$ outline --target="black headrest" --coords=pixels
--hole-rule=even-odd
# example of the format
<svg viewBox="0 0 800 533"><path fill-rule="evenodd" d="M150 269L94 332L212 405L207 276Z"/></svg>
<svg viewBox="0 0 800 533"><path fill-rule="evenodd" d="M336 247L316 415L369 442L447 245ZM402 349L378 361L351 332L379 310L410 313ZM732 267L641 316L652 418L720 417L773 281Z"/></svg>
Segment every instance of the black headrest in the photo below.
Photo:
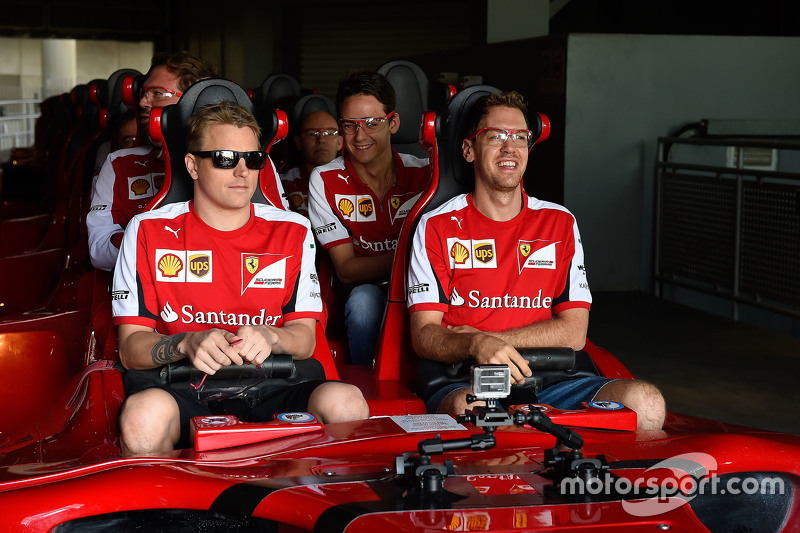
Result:
<svg viewBox="0 0 800 533"><path fill-rule="evenodd" d="M167 204L185 201L193 198L193 183L184 163L186 151L185 139L188 120L193 114L204 106L225 101L234 102L253 112L253 105L245 90L236 83L223 79L214 78L198 81L187 89L176 104L151 110L150 123L150 136L154 143L159 141L165 149L165 179L161 189L148 205L148 209ZM258 187L252 201L263 203L267 203ZM269 131L262 131L262 136L272 137Z"/></svg>
<svg viewBox="0 0 800 533"><path fill-rule="evenodd" d="M72 89L69 94L70 107L73 119L77 122L80 117L80 113L82 112L82 108L90 104L89 87L87 84L79 84Z"/></svg>
<svg viewBox="0 0 800 533"><path fill-rule="evenodd" d="M424 112L439 109L446 103L449 96L448 87L438 82L430 82L422 69L414 63L402 60L386 62L378 68L377 72L384 75L394 88L397 97L396 110L400 117L400 126L398 130L392 137L392 146L400 152L425 157L425 153L418 143L421 120Z"/></svg>
<svg viewBox="0 0 800 533"><path fill-rule="evenodd" d="M96 132L100 127L100 121L101 107L100 96L107 91L107 81L104 79L96 79L91 81L87 84L90 103L84 107L81 115L82 127L90 134Z"/></svg>
<svg viewBox="0 0 800 533"><path fill-rule="evenodd" d="M274 74L267 77L260 86L252 90L252 101L255 107L255 115L260 124L264 127L263 122L269 121L268 116L274 108L282 109L288 113L301 94L301 88L297 80L291 76L286 74Z"/></svg>
<svg viewBox="0 0 800 533"><path fill-rule="evenodd" d="M461 90L451 98L446 107L437 113L435 125L435 135L438 157L433 163L438 165L439 181L437 189L432 199L425 208L423 212L431 211L456 195L471 192L474 187L474 170L472 164L464 160L462 146L465 137L466 125L470 110L480 97L498 91L494 87L486 85L475 85Z"/></svg>
<svg viewBox="0 0 800 533"><path fill-rule="evenodd" d="M335 105L333 101L328 97L322 94L314 93L302 97L296 102L292 110L290 128L290 134L296 134L298 131L303 119L308 115L315 112L322 111L327 112L336 119Z"/></svg>
<svg viewBox="0 0 800 533"><path fill-rule="evenodd" d="M105 118L100 121L104 121L107 127L112 124L122 114L130 107L125 102L123 96L123 89L124 81L127 76L141 76L140 72L134 69L124 68L116 71L109 76L106 87L106 97L105 101L101 100L106 110Z"/></svg>
<svg viewBox="0 0 800 533"><path fill-rule="evenodd" d="M140 99L141 90L147 78L145 74L129 74L122 77L122 97L123 101L129 108L137 110L137 120L138 118L138 103Z"/></svg>

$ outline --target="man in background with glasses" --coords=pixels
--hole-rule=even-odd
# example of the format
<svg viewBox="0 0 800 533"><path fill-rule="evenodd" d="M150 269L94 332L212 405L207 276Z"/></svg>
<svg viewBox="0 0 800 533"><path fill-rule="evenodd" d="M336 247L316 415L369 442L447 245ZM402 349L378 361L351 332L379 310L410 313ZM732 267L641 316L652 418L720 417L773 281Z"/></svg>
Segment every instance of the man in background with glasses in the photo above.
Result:
<svg viewBox="0 0 800 533"><path fill-rule="evenodd" d="M312 172L309 189L309 210L316 237L328 252L337 276L348 292L344 315L351 361L357 364L372 363L386 303L386 288L401 227L408 213L427 187L430 180L429 160L395 152L391 145L391 135L399 129L400 117L395 111L396 96L393 87L383 75L375 72L358 72L347 75L339 84L336 99L340 135L344 138L345 155ZM406 117L411 120L419 117Z"/></svg>
<svg viewBox="0 0 800 533"><path fill-rule="evenodd" d="M414 237L408 285L422 290L408 290L412 343L419 357L447 364L475 361L479 364L502 364L510 366L513 382L521 383L533 373L516 348L541 347L569 347L578 352L585 346L591 300L579 231L574 217L565 207L527 196L521 185L530 149L540 134L531 132L523 96L513 91L484 96L475 104L466 120L468 131L462 145L463 158L474 165L475 184L473 193L459 195L421 218ZM660 430L665 416L664 400L656 386L636 380L614 380L595 375L557 382L538 392L538 402L562 409L579 409L581 402L600 400L620 402L637 412L639 429ZM425 399L429 412L463 414L468 405L466 395L471 392L467 382L448 384Z"/></svg>
<svg viewBox="0 0 800 533"><path fill-rule="evenodd" d="M282 174L281 178L288 203L292 210L308 217L308 195L310 174L315 167L324 165L333 160L341 149L343 144L336 119L325 111L315 111L302 118L298 134L294 136L295 145L299 151L302 159L299 165Z"/></svg>
<svg viewBox="0 0 800 533"><path fill-rule="evenodd" d="M152 63L142 87L138 104L139 109L140 125L138 134L142 139L140 146L111 153L101 168L93 183L89 213L86 218L88 233L90 258L96 269L110 270L114 267L125 226L134 215L140 213L163 184L164 176L164 164L161 147L151 145L148 133L150 109L175 104L184 91L198 80L216 76L214 70L200 59L184 51L169 55L160 52L152 58Z"/></svg>
<svg viewBox="0 0 800 533"><path fill-rule="evenodd" d="M163 365L187 358L195 368L212 376L191 389L142 382L140 373L125 373L126 400L120 412L121 446L126 455L150 454L188 446L190 417L232 413L247 421L269 421L274 413L294 411L312 412L323 424L367 418L368 407L357 386L317 379L292 385L273 385L253 403L235 398L203 401L197 395L203 386L213 386L213 375L224 366L263 363L272 353L292 355L297 361L313 356L316 324L321 315L322 303L314 266L315 249L309 221L298 214L268 205L250 203L268 155L259 149L260 128L250 111L230 102L206 106L190 118L187 129L185 165L194 183L193 200L164 206L135 216L127 226L114 277L113 321L119 326L120 361L129 370L157 369Z"/></svg>

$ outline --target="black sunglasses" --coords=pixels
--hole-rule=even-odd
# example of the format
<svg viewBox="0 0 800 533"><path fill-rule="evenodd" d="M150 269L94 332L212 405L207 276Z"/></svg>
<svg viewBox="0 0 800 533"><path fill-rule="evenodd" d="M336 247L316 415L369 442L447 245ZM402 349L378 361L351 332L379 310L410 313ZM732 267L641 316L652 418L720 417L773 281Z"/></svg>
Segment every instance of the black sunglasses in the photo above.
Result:
<svg viewBox="0 0 800 533"><path fill-rule="evenodd" d="M241 152L232 150L212 150L210 151L199 151L189 152L192 154L204 158L211 157L214 168L225 169L232 169L236 167L240 159L244 157L245 165L248 169L256 170L264 168L267 160L267 153L260 151Z"/></svg>

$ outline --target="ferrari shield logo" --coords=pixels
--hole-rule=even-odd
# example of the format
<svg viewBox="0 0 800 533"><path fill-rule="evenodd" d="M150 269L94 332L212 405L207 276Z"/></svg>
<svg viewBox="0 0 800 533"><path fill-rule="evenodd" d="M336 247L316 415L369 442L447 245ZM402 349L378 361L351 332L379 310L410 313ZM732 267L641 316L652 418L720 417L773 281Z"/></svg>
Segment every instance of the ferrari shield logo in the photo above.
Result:
<svg viewBox="0 0 800 533"><path fill-rule="evenodd" d="M397 197L392 197L390 200L390 204L393 209L397 209L399 207L400 203L400 199Z"/></svg>
<svg viewBox="0 0 800 533"><path fill-rule="evenodd" d="M244 260L245 266L247 270L251 275L255 273L258 269L259 262L259 258L256 256L247 256Z"/></svg>
<svg viewBox="0 0 800 533"><path fill-rule="evenodd" d="M530 244L526 243L522 243L524 244L520 244L519 248L520 252L523 257L527 257L530 253L531 252L531 248Z"/></svg>

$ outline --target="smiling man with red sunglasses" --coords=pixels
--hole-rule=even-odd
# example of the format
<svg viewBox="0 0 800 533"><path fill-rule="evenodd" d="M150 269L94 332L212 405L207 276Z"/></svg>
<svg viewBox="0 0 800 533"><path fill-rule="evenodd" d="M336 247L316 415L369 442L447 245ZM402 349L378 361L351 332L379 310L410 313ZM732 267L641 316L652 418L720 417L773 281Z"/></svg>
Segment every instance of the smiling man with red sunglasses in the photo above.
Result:
<svg viewBox="0 0 800 533"><path fill-rule="evenodd" d="M189 119L187 131L185 164L192 179L194 195L191 201L171 204L134 216L126 230L115 274L113 311L119 330L120 361L128 369L156 372L162 365L185 359L196 369L212 376L191 389L142 381L142 373L125 372L124 381L127 398L120 413L121 445L125 455L149 454L188 446L189 419L212 414L235 414L248 421L267 421L277 412L310 411L324 424L368 417L368 407L357 386L320 379L290 385L278 384L246 401L238 397L205 399L198 397L204 386L213 387L213 374L224 367L262 364L273 353L290 355L297 360L309 359L314 352L316 323L323 309L314 265L315 249L309 221L299 214L250 201L259 180L259 171L267 162L267 155L259 149L259 127L251 112L229 101L204 107Z"/></svg>
<svg viewBox="0 0 800 533"><path fill-rule="evenodd" d="M171 55L160 53L153 57L151 67L141 89L138 105L140 121L138 136L144 141L140 146L116 151L109 155L93 182L90 209L86 219L88 231L90 259L95 268L109 270L113 268L117 257L124 229L130 219L144 209L149 201L161 187L164 177L164 164L161 147L151 145L148 133L150 111L156 107L162 107L176 103L187 88L198 80L216 76L214 70L200 59L182 50Z"/></svg>
<svg viewBox="0 0 800 533"><path fill-rule="evenodd" d="M580 351L585 346L591 300L579 230L574 216L563 206L527 196L521 185L530 149L538 135L530 131L525 102L519 92L495 93L479 98L466 119L467 133L462 145L463 158L474 165L475 184L473 193L459 195L421 218L415 233L407 286L427 289L408 291L412 343L418 356L438 363L499 364L510 366L512 382L521 383L533 373L516 348L567 347ZM599 375L552 382L537 392L539 402L563 409L579 409L583 401L606 400L622 403L637 412L639 429L660 430L665 416L664 398L655 386L638 380L612 380ZM460 415L468 408L469 382L447 384L425 398L429 411ZM427 382L434 367L424 363L420 366L420 379Z"/></svg>
<svg viewBox="0 0 800 533"><path fill-rule="evenodd" d="M396 97L393 87L383 75L375 72L358 72L346 76L340 83L336 97L340 133L344 138L345 155L312 171L309 188L309 213L316 236L328 253L338 278L346 287L348 293L344 311L351 361L358 364L372 363L386 303L385 282L389 279L394 253L403 221L430 181L429 160L395 152L391 145L391 135L399 129L400 117L395 110Z"/></svg>

